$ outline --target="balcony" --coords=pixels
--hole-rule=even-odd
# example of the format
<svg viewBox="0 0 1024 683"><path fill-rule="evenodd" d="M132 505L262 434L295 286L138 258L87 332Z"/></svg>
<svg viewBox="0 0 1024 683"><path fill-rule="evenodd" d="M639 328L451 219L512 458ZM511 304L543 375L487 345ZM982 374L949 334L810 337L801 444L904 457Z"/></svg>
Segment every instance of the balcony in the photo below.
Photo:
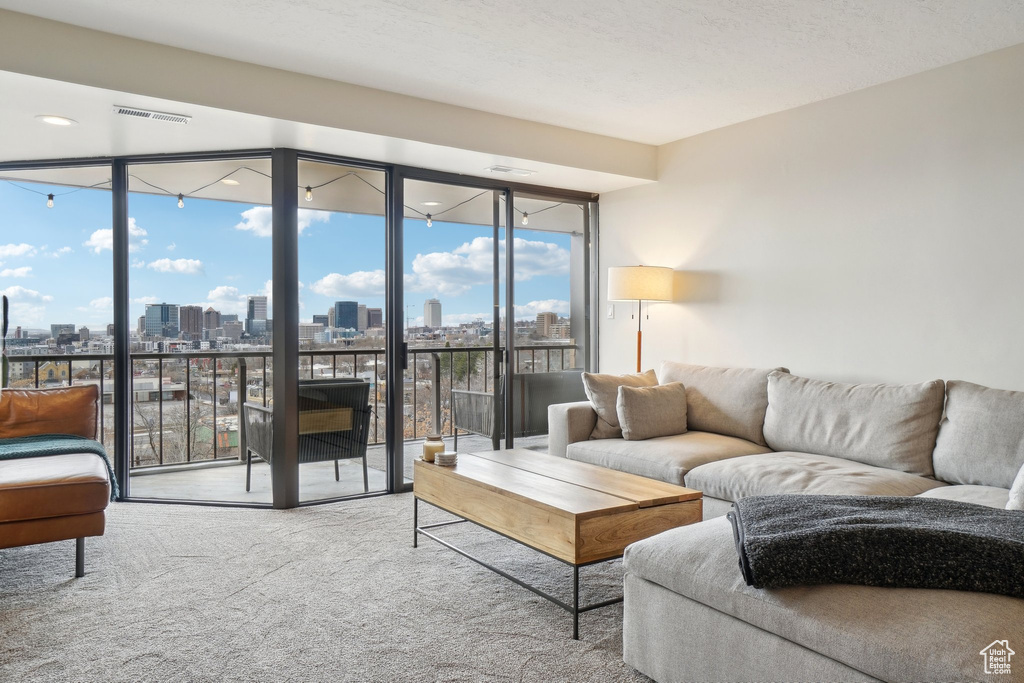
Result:
<svg viewBox="0 0 1024 683"><path fill-rule="evenodd" d="M239 400L272 405L273 363L271 352L204 352L132 353L133 382L132 433L130 441L130 495L135 498L265 504L271 501L270 467L261 461L253 464L251 492L245 492L244 435L239 429ZM446 436L450 447L454 429L451 412L453 389L489 392L494 390L494 347L411 347L403 394L405 477L411 480L413 459L424 436L436 431ZM355 377L369 381L371 414L367 463L370 491L386 491L385 410L385 350L348 348L300 351L300 377L309 378ZM35 387L97 384L104 399L97 430L109 450L114 442L112 355L12 355L12 386ZM363 494L362 461L342 461L337 482L332 462L303 464L300 468L300 494L303 501ZM518 347L514 356L518 373L549 372L572 369L576 363L576 347L570 345L551 344ZM459 451L491 450L491 438L460 431ZM516 446L546 450L547 435L516 438Z"/></svg>

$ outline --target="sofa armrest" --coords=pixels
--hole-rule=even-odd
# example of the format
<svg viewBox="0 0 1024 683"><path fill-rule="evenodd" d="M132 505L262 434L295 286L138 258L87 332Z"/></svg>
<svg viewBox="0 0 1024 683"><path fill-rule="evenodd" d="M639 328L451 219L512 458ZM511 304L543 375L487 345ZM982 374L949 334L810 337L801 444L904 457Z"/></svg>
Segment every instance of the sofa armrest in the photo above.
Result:
<svg viewBox="0 0 1024 683"><path fill-rule="evenodd" d="M588 440L597 422L597 414L589 401L576 402L548 405L549 454L561 457L566 457L567 446L572 443Z"/></svg>

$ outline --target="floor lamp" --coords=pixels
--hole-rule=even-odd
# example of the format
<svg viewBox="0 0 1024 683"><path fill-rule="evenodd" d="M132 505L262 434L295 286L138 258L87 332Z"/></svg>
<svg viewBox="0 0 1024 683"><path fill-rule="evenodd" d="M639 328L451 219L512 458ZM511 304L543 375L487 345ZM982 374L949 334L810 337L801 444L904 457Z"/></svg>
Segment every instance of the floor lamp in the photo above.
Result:
<svg viewBox="0 0 1024 683"><path fill-rule="evenodd" d="M608 292L607 296L609 301L638 301L637 319L638 323L636 359L637 373L641 372L642 324L642 302L653 302L671 301L673 292L673 269L667 267L645 266L628 266L626 267L609 267L608 272Z"/></svg>

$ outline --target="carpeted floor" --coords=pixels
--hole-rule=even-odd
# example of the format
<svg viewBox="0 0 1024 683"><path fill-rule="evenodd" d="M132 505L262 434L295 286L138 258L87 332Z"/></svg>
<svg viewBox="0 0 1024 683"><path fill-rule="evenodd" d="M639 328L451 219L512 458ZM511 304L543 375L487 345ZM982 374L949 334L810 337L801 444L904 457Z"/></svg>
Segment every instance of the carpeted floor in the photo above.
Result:
<svg viewBox="0 0 1024 683"><path fill-rule="evenodd" d="M74 549L72 541L0 551L0 681L646 681L621 661L621 604L582 615L580 641L573 641L568 613L428 539L411 548L412 498L406 494L286 511L116 503L109 510L106 536L88 541L87 576L72 580ZM572 593L570 568L471 525L461 523L438 532L512 572L569 599ZM612 562L581 570L584 603L621 594L621 562ZM421 505L423 522L442 521L445 514Z"/></svg>

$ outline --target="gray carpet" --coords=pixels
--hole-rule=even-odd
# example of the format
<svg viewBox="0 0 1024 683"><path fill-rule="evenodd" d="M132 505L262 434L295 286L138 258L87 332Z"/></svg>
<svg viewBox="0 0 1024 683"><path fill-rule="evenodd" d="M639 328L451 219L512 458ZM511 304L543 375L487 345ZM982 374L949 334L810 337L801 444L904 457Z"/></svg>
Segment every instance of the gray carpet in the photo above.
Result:
<svg viewBox="0 0 1024 683"><path fill-rule="evenodd" d="M0 551L0 681L156 681L645 681L621 660L621 604L582 615L580 641L572 641L568 613L426 538L411 548L412 498L408 494L285 511L116 503L109 510L106 536L88 541L87 576L73 580L73 541ZM439 533L568 599L572 593L570 568L469 524L443 528ZM620 561L582 569L584 602L621 594ZM447 518L438 509L420 506L426 522Z"/></svg>

